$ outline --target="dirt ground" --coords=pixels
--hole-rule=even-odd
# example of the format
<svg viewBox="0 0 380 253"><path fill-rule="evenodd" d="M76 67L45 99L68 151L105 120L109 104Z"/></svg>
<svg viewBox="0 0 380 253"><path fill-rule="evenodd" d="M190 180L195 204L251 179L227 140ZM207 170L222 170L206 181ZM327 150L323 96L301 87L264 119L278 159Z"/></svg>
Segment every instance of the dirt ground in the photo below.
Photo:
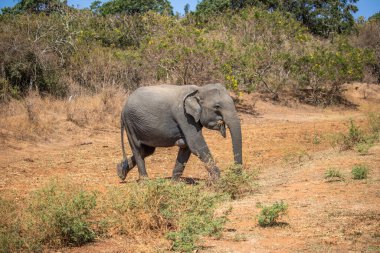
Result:
<svg viewBox="0 0 380 253"><path fill-rule="evenodd" d="M243 95L240 116L242 122L243 140L243 157L246 169L259 169L258 190L253 195L225 204L233 207L221 239L204 238L200 252L380 252L380 144L371 147L368 154L362 155L355 151L341 151L332 144L334 137L341 132L347 132L350 118L365 128L368 112L380 112L380 85L352 84L347 86L346 96L349 100L358 105L357 109L337 108L319 108L297 104L279 105L263 101L252 95ZM16 193L25 194L41 186L54 177L68 179L89 189L104 190L109 186L123 187L116 174L115 168L121 157L119 129L115 126L93 128L79 127L63 118L57 124L59 136L37 141L12 139L8 137L0 142L0 168L2 175L0 182L0 194L6 196ZM170 176L177 152L176 148L161 148L154 155L146 159L148 173L151 178L164 178ZM259 212L258 204L270 204L281 199L289 205L288 214L282 218L280 226L264 228L258 226L256 216ZM224 139L216 132L204 130L206 140L219 166L223 171L233 160L230 136ZM127 238L119 237L99 240L86 246L78 248L62 249L68 252L132 252ZM207 174L203 165L196 157L191 157L183 176L198 178L206 178ZM367 180L351 180L351 168L356 164L365 164L371 169ZM344 175L346 180L330 182L324 179L324 173L329 168L338 168ZM138 174L136 168L127 176L127 181L137 180ZM136 251L163 251L153 245Z"/></svg>

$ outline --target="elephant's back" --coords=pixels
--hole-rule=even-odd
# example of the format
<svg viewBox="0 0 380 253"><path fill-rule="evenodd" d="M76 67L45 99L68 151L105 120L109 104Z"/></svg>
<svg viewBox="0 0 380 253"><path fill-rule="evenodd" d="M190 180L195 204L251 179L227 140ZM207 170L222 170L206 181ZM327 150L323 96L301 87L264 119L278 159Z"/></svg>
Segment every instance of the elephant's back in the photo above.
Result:
<svg viewBox="0 0 380 253"><path fill-rule="evenodd" d="M167 103L173 102L172 99L178 99L178 98L182 93L186 93L187 90L192 90L193 88L197 86L191 85L185 85L181 86L175 85L158 85L154 86L149 86L141 87L135 90L130 96L130 98L134 98L141 99L141 98L148 99L152 100L152 102L155 102L155 100L161 100L169 102Z"/></svg>
<svg viewBox="0 0 380 253"><path fill-rule="evenodd" d="M127 124L131 127L138 138L143 143L150 146L172 146L181 136L179 128L173 117L171 109L173 105L178 99L181 93L181 86L167 85L161 85L159 86L152 86L139 88L129 96L125 107L123 111Z"/></svg>

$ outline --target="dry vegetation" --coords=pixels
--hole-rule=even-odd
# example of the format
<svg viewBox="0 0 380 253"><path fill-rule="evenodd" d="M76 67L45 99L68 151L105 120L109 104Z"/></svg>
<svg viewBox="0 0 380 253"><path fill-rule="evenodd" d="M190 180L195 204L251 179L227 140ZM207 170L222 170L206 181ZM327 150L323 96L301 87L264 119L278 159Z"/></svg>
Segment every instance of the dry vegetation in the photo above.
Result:
<svg viewBox="0 0 380 253"><path fill-rule="evenodd" d="M192 15L181 18L148 12L141 15L102 16L88 11L67 10L68 13L0 15L0 171L0 252L30 252L53 251L76 252L155 252L176 251L223 252L228 251L251 252L283 252L378 251L380 223L378 200L379 184L380 88L378 84L347 83L358 81L379 82L379 47L376 39L379 35L379 20L357 23L357 34L323 38L312 35L298 22L282 12L269 12L256 8L247 8L240 11L210 17L202 24ZM176 148L160 149L146 161L151 181L137 183L137 170L131 171L125 184L119 184L114 167L121 157L119 125L120 110L129 93L140 86L165 83L202 85L210 82L222 82L229 88L236 101L242 123L244 167L231 166L230 139L225 140L211 131L205 130L206 139L223 173L220 181L212 187L206 184L207 173L200 161L192 156L184 173L191 184L175 183L165 179L170 175L176 153Z"/></svg>
<svg viewBox="0 0 380 253"><path fill-rule="evenodd" d="M94 96L83 96L66 100L56 100L31 94L22 102L13 99L2 113L2 146L1 167L2 171L0 211L3 218L0 225L2 251L33 251L61 249L74 252L117 251L154 252L158 249L186 251L222 252L226 249L248 252L254 247L258 252L285 250L272 242L274 238L288 245L286 250L320 251L341 249L358 250L376 249L379 228L376 204L376 192L379 188L378 153L379 116L377 112L379 108L378 85L347 85L347 99L358 104L358 109L317 109L298 104L286 107L258 100L259 94L241 95L241 108L251 107L253 100L259 116L241 113L244 141L245 169L228 166L233 157L228 148L230 140L225 141L208 130L205 134L208 142L224 172L221 182L213 187L204 185L207 174L201 162L194 158L188 164L185 176L196 179L197 185L175 184L163 179L170 175L176 151L172 149L161 149L147 161L148 171L155 180L136 184L137 171L130 172L127 184L119 184L114 167L120 156L118 123L120 109L126 94L117 90L109 90ZM325 180L329 168L336 168L343 180ZM372 139L366 153L359 152L356 148L360 141ZM287 203L287 215L278 217L277 211L282 211L285 205L268 208L273 203ZM348 139L353 144L349 150L344 146ZM272 225L261 229L260 222ZM367 95L363 99L363 90Z"/></svg>

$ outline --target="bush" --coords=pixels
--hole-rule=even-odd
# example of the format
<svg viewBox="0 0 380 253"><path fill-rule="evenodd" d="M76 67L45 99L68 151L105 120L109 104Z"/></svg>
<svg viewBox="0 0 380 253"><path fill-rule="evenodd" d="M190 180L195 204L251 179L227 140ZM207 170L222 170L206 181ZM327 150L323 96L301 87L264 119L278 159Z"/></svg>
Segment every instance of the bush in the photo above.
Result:
<svg viewBox="0 0 380 253"><path fill-rule="evenodd" d="M366 77L365 82L372 83L376 83L374 82L380 83L380 48L377 41L380 35L380 21L377 17L367 22L359 23L357 25L357 33L353 34L350 38L351 43L357 47L369 50L373 52L375 58L375 62L367 66L367 71L368 76Z"/></svg>
<svg viewBox="0 0 380 253"><path fill-rule="evenodd" d="M257 171L248 171L243 169L242 165L235 164L230 166L223 172L221 177L215 186L217 190L222 193L225 193L229 195L231 199L236 199L253 192L256 188L257 184L255 182L257 175Z"/></svg>
<svg viewBox="0 0 380 253"><path fill-rule="evenodd" d="M358 180L366 179L368 175L369 170L367 166L363 165L355 165L352 169L351 174L353 179Z"/></svg>
<svg viewBox="0 0 380 253"><path fill-rule="evenodd" d="M371 114L369 118L369 131L365 132L357 126L353 120L350 120L350 125L347 134L342 134L338 137L337 142L340 146L340 150L350 150L354 149L363 155L367 154L369 150L379 138L379 135L377 131L377 127L378 121L377 117Z"/></svg>
<svg viewBox="0 0 380 253"><path fill-rule="evenodd" d="M325 175L325 179L332 180L336 178L339 180L344 179L344 178L341 172L337 169L333 168L328 168L330 169L326 170Z"/></svg>
<svg viewBox="0 0 380 253"><path fill-rule="evenodd" d="M33 193L30 199L26 215L29 216L28 227L27 229L31 236L33 232L33 238L29 238L36 244L47 245L52 247L73 246L80 246L95 239L95 234L91 226L90 219L96 205L96 197L94 193L89 193L76 188L72 185L66 184L61 184L53 182L45 187Z"/></svg>
<svg viewBox="0 0 380 253"><path fill-rule="evenodd" d="M8 94L18 97L24 96L31 90L35 90L43 94L49 93L57 97L62 97L66 95L67 87L61 78L62 70L68 57L73 49L72 33L65 28L70 25L71 21L67 16L58 14L47 16L43 14L36 15L5 15L0 17L0 37L2 41L0 48L0 63L2 67L0 70L0 76L7 81L10 87Z"/></svg>
<svg viewBox="0 0 380 253"><path fill-rule="evenodd" d="M343 140L341 149L343 150L347 150L351 149L357 144L363 142L364 138L362 130L356 125L355 124L353 120L350 120L350 126L347 135L343 135Z"/></svg>
<svg viewBox="0 0 380 253"><path fill-rule="evenodd" d="M89 193L67 183L60 183L53 181L46 186L32 193L24 200L25 204L17 204L8 200L0 199L0 214L2 218L0 222L0 252L40 252L49 248L53 248L69 246L80 246L95 239L95 233L92 227L92 215L96 205L96 198L94 193Z"/></svg>
<svg viewBox="0 0 380 253"><path fill-rule="evenodd" d="M62 97L84 91L94 93L101 91L104 87L115 86L134 91L138 86L164 83L201 85L214 82L224 82L227 88L235 92L244 91L258 91L276 100L287 94L294 95L306 103L329 105L335 103L340 103L341 85L346 82L363 80L366 69L376 66L375 44L361 48L353 46L343 37L336 37L333 42L312 36L302 24L289 14L276 10L269 12L259 8L245 8L238 11L228 11L222 15L209 16L207 22L200 22L195 15L188 15L182 19L152 12L132 16L123 14L101 16L87 10L71 10L63 13L4 15L0 16L0 66L0 99L6 101L5 97L22 97L32 89L44 94L51 94L57 97ZM352 39L353 45L359 45Z"/></svg>
<svg viewBox="0 0 380 253"><path fill-rule="evenodd" d="M298 87L296 94L301 101L315 105L321 105L325 106L335 104L340 104L345 102L342 98L342 90L341 85L354 80L362 80L364 76L365 67L374 62L374 57L371 51L353 47L347 41L339 40L329 48L324 48L317 46L310 52L298 58L290 66L292 76L298 81Z"/></svg>
<svg viewBox="0 0 380 253"><path fill-rule="evenodd" d="M111 222L117 226L119 233L126 234L133 237L138 231L145 233L164 233L168 239L172 240L172 249L180 251L190 251L195 249L200 236L209 235L216 236L221 233L224 224L226 220L225 214L219 217L214 215L217 204L224 199L221 195L206 191L202 186L190 186L183 183L176 183L164 180L150 180L140 183L134 183L123 189L113 189L108 193L107 210L111 209L112 211L109 215Z"/></svg>
<svg viewBox="0 0 380 253"><path fill-rule="evenodd" d="M258 216L258 221L259 225L263 227L276 225L278 218L285 214L286 214L288 207L289 206L282 201L279 202L275 202L273 205L269 206L263 206L261 211L259 215Z"/></svg>

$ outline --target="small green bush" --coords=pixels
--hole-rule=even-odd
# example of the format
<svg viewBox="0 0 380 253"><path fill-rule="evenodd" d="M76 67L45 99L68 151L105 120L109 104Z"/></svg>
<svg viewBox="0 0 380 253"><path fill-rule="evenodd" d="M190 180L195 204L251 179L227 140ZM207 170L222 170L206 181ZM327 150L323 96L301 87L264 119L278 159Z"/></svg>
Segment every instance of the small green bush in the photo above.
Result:
<svg viewBox="0 0 380 253"><path fill-rule="evenodd" d="M258 216L258 222L260 226L264 227L268 226L272 226L276 224L279 217L285 214L286 214L288 207L289 206L282 201L279 202L275 202L273 205L269 206L264 206Z"/></svg>
<svg viewBox="0 0 380 253"><path fill-rule="evenodd" d="M91 226L90 217L96 205L96 197L94 193L89 193L85 191L78 189L72 185L66 184L61 184L53 182L45 187L33 193L30 199L28 208L25 214L29 216L29 222L27 230L31 233L34 233L34 243L53 247L62 246L80 246L95 239L95 234Z"/></svg>
<svg viewBox="0 0 380 253"><path fill-rule="evenodd" d="M329 180L336 179L340 179L338 180L344 179L344 177L341 172L337 169L333 168L330 168L326 170L324 178Z"/></svg>
<svg viewBox="0 0 380 253"><path fill-rule="evenodd" d="M237 164L234 164L227 168L223 173L221 177L215 186L219 192L228 194L232 199L236 199L250 193L254 191L257 185L256 183L257 171L250 171L244 170L242 166Z"/></svg>
<svg viewBox="0 0 380 253"><path fill-rule="evenodd" d="M368 154L368 151L374 144L379 138L379 134L377 131L377 124L379 124L377 121L377 117L372 114L369 118L368 125L369 123L369 131L364 131L357 126L353 120L350 120L350 125L347 134L342 134L334 141L339 145L341 150L350 150L354 149L363 155Z"/></svg>
<svg viewBox="0 0 380 253"><path fill-rule="evenodd" d="M352 169L351 174L353 179L358 180L366 179L368 175L369 170L367 166L363 165L355 165Z"/></svg>

